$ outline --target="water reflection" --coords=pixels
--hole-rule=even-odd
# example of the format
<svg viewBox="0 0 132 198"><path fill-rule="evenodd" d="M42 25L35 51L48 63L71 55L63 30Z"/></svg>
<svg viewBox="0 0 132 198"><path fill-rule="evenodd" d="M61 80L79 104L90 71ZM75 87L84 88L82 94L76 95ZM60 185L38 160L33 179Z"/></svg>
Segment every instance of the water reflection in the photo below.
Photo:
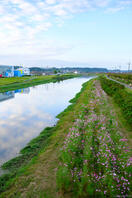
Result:
<svg viewBox="0 0 132 198"><path fill-rule="evenodd" d="M27 94L29 94L30 90L30 88L24 88L22 89L18 89L14 91L10 91L2 93L0 93L0 102L14 98L16 93Z"/></svg>
<svg viewBox="0 0 132 198"><path fill-rule="evenodd" d="M11 99L12 97L13 99L15 95L14 91L8 91L10 92L0 93L0 102Z"/></svg>
<svg viewBox="0 0 132 198"><path fill-rule="evenodd" d="M69 100L74 97L77 92L81 89L81 85L89 79L87 78L80 78L67 80L59 83L51 83L30 88L22 89L17 90L4 93L0 93L0 165L6 161L18 155L20 149L24 147L30 140L38 135L44 128L48 126L52 126L56 123L57 119L56 120L56 115L63 111L69 104Z"/></svg>
<svg viewBox="0 0 132 198"><path fill-rule="evenodd" d="M25 88L21 89L18 89L14 91L15 93L28 94L29 94L30 90L30 88Z"/></svg>

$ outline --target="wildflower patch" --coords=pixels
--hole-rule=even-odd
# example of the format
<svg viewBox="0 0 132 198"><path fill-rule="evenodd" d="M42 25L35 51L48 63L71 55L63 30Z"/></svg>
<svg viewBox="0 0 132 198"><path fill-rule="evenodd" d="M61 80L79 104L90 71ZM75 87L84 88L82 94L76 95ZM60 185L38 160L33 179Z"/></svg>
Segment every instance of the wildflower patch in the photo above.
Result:
<svg viewBox="0 0 132 198"><path fill-rule="evenodd" d="M79 117L75 121L73 126L70 128L68 133L65 139L64 145L61 150L60 163L57 173L57 182L60 193L71 193L73 197L126 197L130 195L131 178L132 164L132 160L130 156L130 152L127 143L127 139L121 136L118 130L118 123L114 120L116 120L112 111L107 103L107 98L105 93L102 89L98 81L96 80L92 88L89 92L87 100L82 105Z"/></svg>

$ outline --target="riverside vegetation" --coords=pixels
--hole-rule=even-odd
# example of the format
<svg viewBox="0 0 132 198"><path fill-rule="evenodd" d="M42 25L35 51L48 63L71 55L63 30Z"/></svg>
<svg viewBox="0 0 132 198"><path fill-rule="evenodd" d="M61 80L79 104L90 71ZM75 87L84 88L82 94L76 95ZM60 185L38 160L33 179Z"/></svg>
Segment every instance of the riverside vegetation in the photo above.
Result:
<svg viewBox="0 0 132 198"><path fill-rule="evenodd" d="M114 79L127 84L131 87L132 87L132 73L123 73L125 74L121 73L109 73L108 76Z"/></svg>
<svg viewBox="0 0 132 198"><path fill-rule="evenodd" d="M64 74L62 75L56 75L40 76L30 76L18 77L4 78L0 78L0 92L4 92L13 90L23 88L25 88L37 85L53 82L54 83L59 81L68 79L76 77L78 77L81 75L73 74Z"/></svg>
<svg viewBox="0 0 132 198"><path fill-rule="evenodd" d="M118 130L118 124L115 119L114 114L106 101L106 94L102 90L99 84L95 81L93 87L87 95L88 101L82 105L82 109L79 116L74 123L74 125L70 129L68 133L61 151L61 164L58 170L57 175L57 180L59 188L63 193L67 192L71 193L72 191L72 196L79 197L104 197L102 196L115 197L128 196L130 190L131 172L132 170L130 166L131 159L128 147L126 138L123 138Z"/></svg>
<svg viewBox="0 0 132 198"><path fill-rule="evenodd" d="M130 128L132 127L131 123L132 115L129 111L131 110L132 106L131 100L123 96L127 94L131 98L131 92L129 92L121 85L109 80L104 77L100 77L100 79L94 79L89 82L84 83L81 91L75 98L71 100L71 104L65 111L58 115L59 121L55 127L45 129L45 131L40 134L40 136L29 143L26 148L22 150L22 154L28 155L20 161L8 161L3 167L11 170L11 173L2 176L0 180L0 186L1 198L8 197L21 197L26 198L30 197L47 198L58 197L62 198L79 197L126 197L131 196L132 166L131 167L132 160L130 147L128 139L126 138L127 128L123 131L116 114L116 110L112 100L121 108L121 113L123 110L123 102L126 106L125 109L127 109L123 116L127 121ZM119 99L118 94L122 94L121 102ZM31 153L31 160L29 161L28 157Z"/></svg>

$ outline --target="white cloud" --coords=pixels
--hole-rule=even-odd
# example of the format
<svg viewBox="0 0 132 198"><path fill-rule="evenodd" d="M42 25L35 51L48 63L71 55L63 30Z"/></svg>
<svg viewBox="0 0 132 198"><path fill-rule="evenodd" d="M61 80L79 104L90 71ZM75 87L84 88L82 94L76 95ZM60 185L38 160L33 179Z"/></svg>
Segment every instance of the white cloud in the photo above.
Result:
<svg viewBox="0 0 132 198"><path fill-rule="evenodd" d="M118 4L123 5L128 5L132 4L132 0L123 0L118 2L120 3Z"/></svg>
<svg viewBox="0 0 132 198"><path fill-rule="evenodd" d="M55 4L56 2L56 0L46 0L46 3L49 4Z"/></svg>
<svg viewBox="0 0 132 198"><path fill-rule="evenodd" d="M120 11L124 9L122 6L118 7L112 8L114 7L110 8L109 9L108 7L107 12L115 13Z"/></svg>
<svg viewBox="0 0 132 198"><path fill-rule="evenodd" d="M121 10L132 3L132 0L0 0L0 27L1 25L0 34L0 51L1 55L9 53L9 54L16 53L23 54L24 52L29 54L33 54L42 52L46 54L55 54L50 52L55 51L53 50L62 51L59 49L63 49L62 52L64 52L64 50L71 49L71 46L61 46L54 44L54 41L46 41L41 38L39 40L39 35L42 34L54 25L62 26L66 18L68 18L80 12L86 12L90 10L97 9L101 9L106 10L110 12L116 12ZM46 51L49 50L49 52Z"/></svg>

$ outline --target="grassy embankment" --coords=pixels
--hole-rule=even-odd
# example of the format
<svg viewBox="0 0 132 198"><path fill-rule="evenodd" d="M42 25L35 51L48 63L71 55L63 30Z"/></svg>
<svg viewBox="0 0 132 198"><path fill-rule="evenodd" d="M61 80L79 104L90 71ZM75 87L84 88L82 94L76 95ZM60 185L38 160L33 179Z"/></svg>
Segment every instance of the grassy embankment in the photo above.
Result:
<svg viewBox="0 0 132 198"><path fill-rule="evenodd" d="M4 92L13 90L18 89L25 88L37 85L42 84L53 82L54 83L58 81L65 80L71 78L77 77L80 75L72 74L64 74L66 75L61 75L57 76L57 75L39 76L35 76L21 77L3 78L0 78L0 92Z"/></svg>
<svg viewBox="0 0 132 198"><path fill-rule="evenodd" d="M131 87L132 87L132 73L123 73L125 74L121 73L123 74L119 73L109 73L108 76L113 79L127 84Z"/></svg>
<svg viewBox="0 0 132 198"><path fill-rule="evenodd" d="M131 176L132 170L131 163L132 161L130 148L128 148L128 140L121 135L123 135L119 129L118 123L114 112L108 102L106 94L102 90L99 84L96 81L93 89L88 96L88 101L83 103L82 110L79 117L75 122L73 126L69 131L62 148L60 157L61 161L57 174L57 182L62 194L68 193L70 197L114 197L129 196L131 193L130 186L131 188ZM103 88L108 94L112 93L112 96L116 98L116 102L120 105L121 109L126 110L123 117L127 118L128 123L131 124L132 114L131 113L132 104L130 100L129 93L126 92L124 87L119 87L118 84L101 77L100 79ZM120 93L123 94L118 96L118 95L121 88L124 90ZM126 95L128 98L122 97ZM118 99L122 96L120 100Z"/></svg>
<svg viewBox="0 0 132 198"><path fill-rule="evenodd" d="M25 174L24 175L31 173L30 172L29 167L30 167L39 160L38 159L39 155L41 155L41 153L45 152L45 148L49 146L49 142L51 142L51 145L56 148L60 144L62 143L61 139L64 139L65 134L64 133L65 130L71 125L73 121L72 119L74 116L76 117L75 111L74 113L70 110L74 110L74 108L75 104L72 104L63 112L57 117L60 118L60 119L55 127L48 127L43 131L39 134L41 135L31 141L25 148L20 151L20 156L13 159L9 161L3 165L3 169L8 170L11 172L8 174L6 174L0 177L0 193L1 193L9 188L14 182L18 181L18 176ZM77 94L76 98L80 97L79 96L79 94ZM5 196L6 193L3 195L0 196L5 197L6 195ZM78 108L76 108L76 111L78 111ZM79 106L81 105L79 104L78 104ZM59 141L56 140L60 139L59 140ZM26 181L22 182L25 183L25 182Z"/></svg>
<svg viewBox="0 0 132 198"><path fill-rule="evenodd" d="M80 93L71 101L73 103L64 112L59 115L60 119L55 127L46 129L47 131L41 133L40 137L32 141L22 152L24 155L27 151L28 155L32 151L34 154L35 149L43 145L35 154L36 156L25 166L21 167L21 169L17 169L17 167L13 161L5 164L5 167L11 168L13 175L3 176L3 180L0 181L1 189L1 197L25 197L23 198L32 197L32 198L39 197L50 197L94 197L103 197L107 196L110 197L130 195L131 168L130 164L131 162L130 153L127 140L123 135L116 117L113 104L109 102L109 98L102 89L98 80L92 80L89 82L84 84ZM101 83L104 90L108 92L110 84L106 81L103 82L104 78L101 78ZM45 141L42 136L48 132L49 134ZM128 118L129 125L131 121L131 117ZM114 88L116 93L118 87ZM126 89L121 88L126 92ZM105 82L105 88L103 85Z"/></svg>
<svg viewBox="0 0 132 198"><path fill-rule="evenodd" d="M126 88L122 85L118 83L112 81L108 79L105 78L107 77L101 77L100 79L102 87L107 94L112 97L113 100L115 104L117 104L120 109L122 113L121 117L124 117L127 122L126 125L127 123L128 129L129 127L131 131L132 129L132 92L131 90ZM130 138L132 138L132 133L131 136Z"/></svg>

